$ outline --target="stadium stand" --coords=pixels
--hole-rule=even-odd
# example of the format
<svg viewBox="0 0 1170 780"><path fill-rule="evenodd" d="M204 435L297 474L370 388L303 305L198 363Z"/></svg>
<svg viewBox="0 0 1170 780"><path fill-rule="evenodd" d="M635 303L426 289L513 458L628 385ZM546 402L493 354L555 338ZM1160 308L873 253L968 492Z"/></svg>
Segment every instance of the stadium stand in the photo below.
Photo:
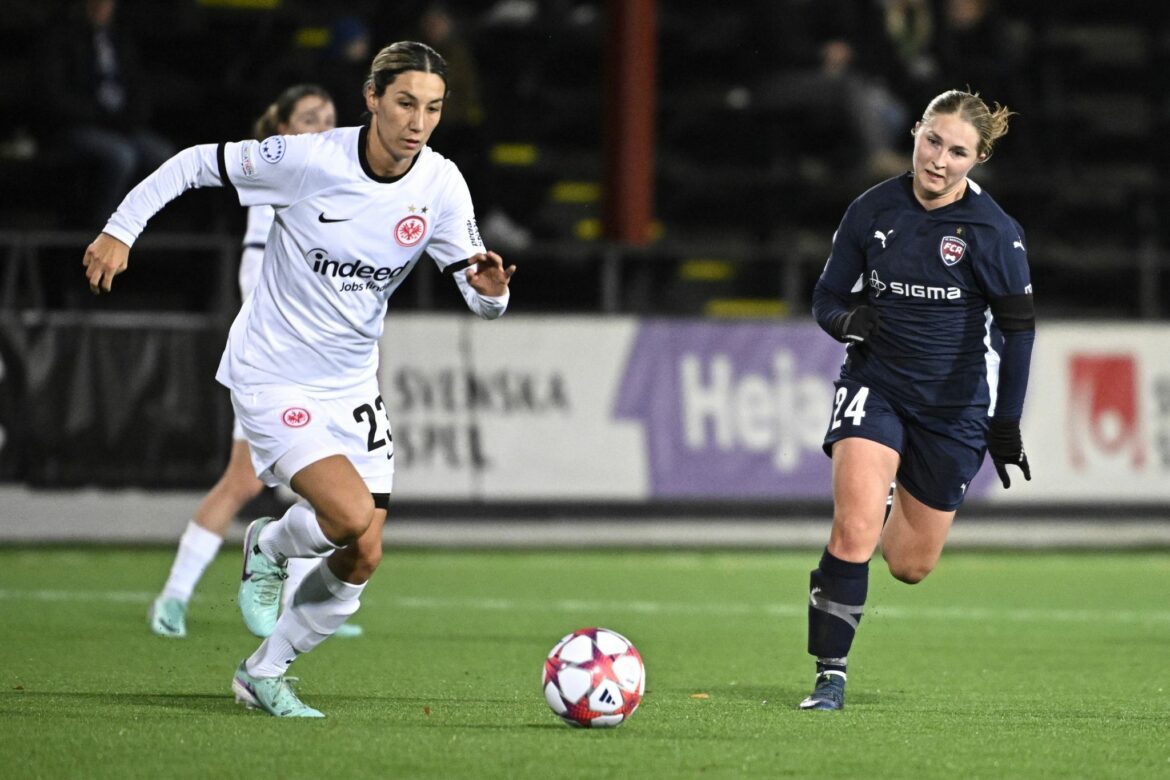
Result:
<svg viewBox="0 0 1170 780"><path fill-rule="evenodd" d="M604 6L598 2L448 3L474 49L491 114L491 161L507 211L533 233L534 244L512 256L525 267L525 310L700 315L803 314L838 216L859 187L856 174L842 175L842 139L836 117L764 101L754 88L768 59L760 53L758 4L659 3L659 92L655 239L649 247L612 247L601 238ZM1165 199L1153 141L1168 112L1165 80L1156 77L1170 41L1164 5L1025 1L995 7L1017 36L1018 61L1006 102L1020 113L998 159L978 173L1027 230L1042 316L1164 318L1170 285L1165 270L1166 219L1156 205ZM224 2L169 0L158 3L126 3L118 9L122 23L133 27L151 75L157 127L178 146L242 136L290 62L302 68L328 43L329 24L342 14L387 20L374 3ZM71 204L85 184L85 173L49 143L38 115L36 42L61 8L22 0L0 18L0 104L13 120L0 130L0 170L7 187L0 229L68 229ZM160 215L157 230L239 235L243 210L225 207L221 194L196 193ZM455 309L461 302L432 292L430 281L411 280L397 307ZM395 24L426 5L415 3L396 8ZM156 305L189 307L183 295L159 298ZM393 29L374 29L375 42L395 37ZM49 294L64 306L75 303L73 296ZM62 283L46 270L49 291Z"/></svg>

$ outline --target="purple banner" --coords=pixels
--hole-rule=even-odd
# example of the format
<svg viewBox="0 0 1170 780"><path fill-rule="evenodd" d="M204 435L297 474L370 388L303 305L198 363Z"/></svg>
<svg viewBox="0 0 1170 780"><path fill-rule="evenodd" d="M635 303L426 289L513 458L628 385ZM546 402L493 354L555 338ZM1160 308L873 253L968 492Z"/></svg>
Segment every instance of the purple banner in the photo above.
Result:
<svg viewBox="0 0 1170 780"><path fill-rule="evenodd" d="M641 421L645 433L653 498L793 499L830 497L830 461L820 448L830 418L833 389L845 349L813 324L700 323L648 319L641 326L626 367L614 411L616 418Z"/></svg>

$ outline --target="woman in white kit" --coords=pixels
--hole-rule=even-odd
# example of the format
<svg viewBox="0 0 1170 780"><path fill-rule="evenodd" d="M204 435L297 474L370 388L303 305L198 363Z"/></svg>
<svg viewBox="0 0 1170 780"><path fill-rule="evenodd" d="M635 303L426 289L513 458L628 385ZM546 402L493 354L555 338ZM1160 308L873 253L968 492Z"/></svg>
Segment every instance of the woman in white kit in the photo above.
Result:
<svg viewBox="0 0 1170 780"><path fill-rule="evenodd" d="M181 638L187 635L186 618L189 601L196 585L218 552L227 529L242 507L262 490L263 484L255 475L247 442L240 424L235 422L229 461L222 476L201 501L182 535L174 561L162 590L148 611L148 625L154 634L170 638ZM299 84L286 88L255 123L254 138L261 140L273 135L291 135L332 130L336 125L336 113L330 94L319 85ZM242 301L246 299L258 282L264 249L274 218L274 209L266 204L249 207L238 276ZM285 605L299 583L315 563L316 559L290 559L287 571L289 576L282 590ZM360 636L360 627L348 622L335 632L340 636Z"/></svg>
<svg viewBox="0 0 1170 780"><path fill-rule="evenodd" d="M269 484L288 484L302 499L277 520L262 517L247 528L239 603L246 624L255 634L269 636L237 669L231 685L238 700L280 717L323 717L297 697L284 674L291 662L332 635L358 607L360 595L381 558L382 531L393 477L393 445L376 378L378 346L388 299L425 251L457 284L472 312L491 320L505 312L514 268L482 246L467 186L457 168L425 144L439 121L446 92L446 63L434 49L417 42L397 42L375 55L364 89L370 124L321 133L192 147L182 151L132 190L84 255L85 274L94 293L110 292L113 277L126 269L129 250L151 216L189 187L234 186L243 206L270 204L277 215L265 249L260 279L234 321L216 378L231 390L233 408L248 440L257 474ZM304 578L289 607L277 618L288 559L327 557Z"/></svg>

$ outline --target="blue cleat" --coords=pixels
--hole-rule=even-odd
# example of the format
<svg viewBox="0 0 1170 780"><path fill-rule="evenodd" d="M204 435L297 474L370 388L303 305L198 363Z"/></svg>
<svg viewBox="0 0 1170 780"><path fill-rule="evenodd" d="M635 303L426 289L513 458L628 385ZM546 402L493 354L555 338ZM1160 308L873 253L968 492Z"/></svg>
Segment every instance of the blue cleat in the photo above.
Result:
<svg viewBox="0 0 1170 780"><path fill-rule="evenodd" d="M844 708L844 699L846 676L844 672L830 670L821 673L817 676L813 692L800 703L799 708L803 710L840 710Z"/></svg>
<svg viewBox="0 0 1170 780"><path fill-rule="evenodd" d="M242 661L233 678L232 687L236 701L244 704L250 709L260 709L276 717L325 718L324 714L301 701L289 684L297 679L283 676L269 678L255 677L246 671L246 662Z"/></svg>
<svg viewBox="0 0 1170 780"><path fill-rule="evenodd" d="M247 528L244 543L243 569L238 595L238 603L245 625L256 637L267 638L273 631L278 618L284 581L287 577L286 564L279 564L263 553L258 543L261 532L266 525L276 521L270 517L255 519Z"/></svg>

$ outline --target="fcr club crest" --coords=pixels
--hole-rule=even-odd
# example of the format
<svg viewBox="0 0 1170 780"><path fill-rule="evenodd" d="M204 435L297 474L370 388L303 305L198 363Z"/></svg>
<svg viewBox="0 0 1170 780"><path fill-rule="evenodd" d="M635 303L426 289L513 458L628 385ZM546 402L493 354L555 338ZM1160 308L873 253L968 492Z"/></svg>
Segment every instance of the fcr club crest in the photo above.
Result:
<svg viewBox="0 0 1170 780"><path fill-rule="evenodd" d="M940 257L946 266L952 266L959 262L964 256L967 246L966 242L955 236L946 236L941 239L939 249Z"/></svg>

